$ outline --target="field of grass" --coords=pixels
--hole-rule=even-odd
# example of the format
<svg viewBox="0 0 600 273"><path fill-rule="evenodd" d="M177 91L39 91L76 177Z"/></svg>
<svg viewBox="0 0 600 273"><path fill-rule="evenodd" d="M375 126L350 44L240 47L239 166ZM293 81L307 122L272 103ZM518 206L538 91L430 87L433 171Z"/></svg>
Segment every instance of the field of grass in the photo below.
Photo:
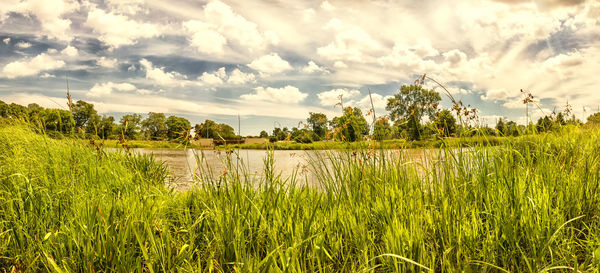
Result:
<svg viewBox="0 0 600 273"><path fill-rule="evenodd" d="M557 133L506 140L498 146L475 145L468 148L440 149L429 169L402 157L386 157L385 153L367 149L350 151L313 158L315 172L322 183L316 188L294 186L296 178L282 178L272 172L273 158L265 158L265 177L256 181L235 166L217 177L199 176L198 185L189 191L177 192L166 189L167 167L149 157L115 152L107 153L75 140L54 140L32 132L23 126L0 125L0 272L15 272L355 272L599 272L600 262L600 131L573 128Z"/></svg>
<svg viewBox="0 0 600 273"><path fill-rule="evenodd" d="M364 141L352 142L330 141L318 141L311 143L297 143L293 141L284 141L272 143L240 144L229 145L227 148L232 149L284 150L346 150L367 149L371 148L378 149L396 149L419 148L438 148L444 146L449 146L454 147L465 146L482 145L491 146L498 145L505 141L511 137L479 136L473 136L475 137L449 138L442 140L429 140L409 141L402 139L398 139L379 141ZM226 148L222 146L221 148Z"/></svg>
<svg viewBox="0 0 600 273"><path fill-rule="evenodd" d="M145 140L127 140L126 145L130 148L157 148L180 149L186 148L203 149L207 148L191 144L183 144L175 142L167 141ZM96 142L107 148L121 148L123 147L118 140L110 139L104 140L97 140ZM88 142L90 141L85 139L81 142Z"/></svg>

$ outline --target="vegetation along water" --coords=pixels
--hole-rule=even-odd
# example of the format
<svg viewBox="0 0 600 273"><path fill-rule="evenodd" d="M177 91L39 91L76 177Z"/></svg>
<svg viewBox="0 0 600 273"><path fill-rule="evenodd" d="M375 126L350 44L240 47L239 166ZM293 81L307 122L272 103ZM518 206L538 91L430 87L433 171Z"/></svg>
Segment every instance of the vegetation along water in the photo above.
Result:
<svg viewBox="0 0 600 273"><path fill-rule="evenodd" d="M167 189L164 182L169 172L163 163L154 161L152 157L118 152L107 152L76 140L56 140L33 132L27 125L3 124L0 131L0 267L19 272L53 271L62 272L82 271L153 272L176 271L221 272L228 271L254 272L261 271L280 272L398 271L413 272L532 272L565 271L597 272L600 265L600 132L594 128L566 127L556 132L514 139L493 147L478 145L467 148L437 150L444 158L425 170L402 157L384 157L385 153L367 149L350 151L329 157L314 157L315 162L329 159L328 167L315 168L321 182L320 187L294 186L297 177L281 177L272 172L272 157L265 158L265 176L246 176L242 168L233 164L227 172L211 176L199 176L195 187L182 192Z"/></svg>

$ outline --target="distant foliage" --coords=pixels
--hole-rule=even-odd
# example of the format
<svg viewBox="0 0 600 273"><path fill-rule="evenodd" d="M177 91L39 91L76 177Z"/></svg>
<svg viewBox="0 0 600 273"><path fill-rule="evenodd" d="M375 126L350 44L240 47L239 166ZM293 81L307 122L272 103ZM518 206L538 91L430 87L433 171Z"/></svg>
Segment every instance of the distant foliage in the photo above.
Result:
<svg viewBox="0 0 600 273"><path fill-rule="evenodd" d="M360 109L356 107L348 107L344 108L344 115L338 117L334 117L331 122L331 126L333 127L333 138L336 140L354 142L362 139L362 136L369 134L369 126Z"/></svg>
<svg viewBox="0 0 600 273"><path fill-rule="evenodd" d="M440 96L436 91L425 89L420 85L403 85L395 96L387 100L386 110L390 111L390 115L393 121L404 120L406 121L406 127L408 131L408 137L412 140L417 140L421 139L422 130L421 125L421 121L424 116L428 116L432 120L434 119L437 107L442 98Z"/></svg>

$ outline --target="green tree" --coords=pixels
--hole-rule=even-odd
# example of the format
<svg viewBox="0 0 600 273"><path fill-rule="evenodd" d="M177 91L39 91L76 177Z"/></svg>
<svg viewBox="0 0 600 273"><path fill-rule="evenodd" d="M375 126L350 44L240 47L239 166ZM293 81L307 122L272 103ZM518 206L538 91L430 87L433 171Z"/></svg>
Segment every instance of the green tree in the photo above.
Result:
<svg viewBox="0 0 600 273"><path fill-rule="evenodd" d="M113 130L115 126L114 121L114 117L110 116L102 116L99 121L96 127L96 135L102 139L107 139L112 137L114 130Z"/></svg>
<svg viewBox="0 0 600 273"><path fill-rule="evenodd" d="M166 135L169 140L174 140L180 138L188 139L189 131L191 126L189 121L182 117L173 116L169 116L166 121L166 128L167 132Z"/></svg>
<svg viewBox="0 0 600 273"><path fill-rule="evenodd" d="M120 120L120 128L119 126L120 132L118 133L123 133L124 137L127 139L138 139L141 128L140 126L142 120L142 116L138 114L129 114L122 116Z"/></svg>
<svg viewBox="0 0 600 273"><path fill-rule="evenodd" d="M211 120L206 119L204 123L197 124L194 126L195 138L210 138L217 139L219 138L217 134L219 128L217 123Z"/></svg>
<svg viewBox="0 0 600 273"><path fill-rule="evenodd" d="M519 130L519 126L513 121L509 121L506 123L505 136L519 136L521 131L525 130L526 129Z"/></svg>
<svg viewBox="0 0 600 273"><path fill-rule="evenodd" d="M374 127L374 131L373 136L375 140L383 140L388 139L392 137L392 128L387 118L383 117L381 117L375 122Z"/></svg>
<svg viewBox="0 0 600 273"><path fill-rule="evenodd" d="M558 125L563 126L567 124L567 123L562 112L559 112L556 117L555 119L555 123Z"/></svg>
<svg viewBox="0 0 600 273"><path fill-rule="evenodd" d="M282 129L278 127L275 127L272 133L272 140L275 141L280 141L288 139L288 136L290 133L287 127L285 127Z"/></svg>
<svg viewBox="0 0 600 273"><path fill-rule="evenodd" d="M0 117L8 118L9 107L5 102L0 100Z"/></svg>
<svg viewBox="0 0 600 273"><path fill-rule="evenodd" d="M455 133L456 131L456 120L455 118L450 111L445 109L445 110L440 111L437 115L435 119L435 125L441 137L448 137Z"/></svg>
<svg viewBox="0 0 600 273"><path fill-rule="evenodd" d="M44 127L48 131L56 131L65 134L71 134L75 127L75 123L71 112L67 110L53 109L43 109L40 113L40 122Z"/></svg>
<svg viewBox="0 0 600 273"><path fill-rule="evenodd" d="M506 134L506 125L503 118L500 118L497 123L496 125L496 129L498 133L498 134L502 136Z"/></svg>
<svg viewBox="0 0 600 273"><path fill-rule="evenodd" d="M8 107L8 117L15 119L27 120L29 117L29 109L21 105L13 103L11 103Z"/></svg>
<svg viewBox="0 0 600 273"><path fill-rule="evenodd" d="M141 124L142 129L148 139L155 140L161 140L165 138L166 134L166 118L164 114L160 113L150 112L147 118L142 121Z"/></svg>
<svg viewBox="0 0 600 273"><path fill-rule="evenodd" d="M194 125L195 137L198 138L205 138L222 139L229 140L241 138L235 134L234 128L224 123L218 124L211 120L206 119L204 123Z"/></svg>
<svg viewBox="0 0 600 273"><path fill-rule="evenodd" d="M536 128L538 132L545 132L549 131L553 129L553 123L549 116L544 116L543 118L539 118L537 122Z"/></svg>
<svg viewBox="0 0 600 273"><path fill-rule="evenodd" d="M89 132L94 130L88 130L94 128L94 126L90 124L94 122L99 122L99 118L97 112L94 108L94 105L86 102L82 100L78 100L73 106L73 120L74 118L76 128L83 129Z"/></svg>
<svg viewBox="0 0 600 273"><path fill-rule="evenodd" d="M335 139L340 140L353 142L361 139L363 135L368 135L369 131L369 126L360 109L356 107L346 107L344 110L344 115L338 117L334 117L331 122L331 126L333 127L334 137Z"/></svg>
<svg viewBox="0 0 600 273"><path fill-rule="evenodd" d="M426 115L432 120L434 119L434 115L441 98L437 92L433 90L424 89L419 85L403 85L395 96L387 100L386 110L390 111L390 114L393 121L404 119L407 121L407 126L409 133L409 138L413 140L417 140L421 138L421 119Z"/></svg>
<svg viewBox="0 0 600 273"><path fill-rule="evenodd" d="M269 138L269 136L267 132L263 130L262 130L259 135L260 138Z"/></svg>
<svg viewBox="0 0 600 273"><path fill-rule="evenodd" d="M307 122L311 129L320 139L324 139L327 133L327 126L328 120L325 114L321 113L316 113L310 112L309 114L309 118L307 118Z"/></svg>
<svg viewBox="0 0 600 273"><path fill-rule="evenodd" d="M590 115L587 119L587 123L585 124L590 124L599 125L600 123L600 112Z"/></svg>

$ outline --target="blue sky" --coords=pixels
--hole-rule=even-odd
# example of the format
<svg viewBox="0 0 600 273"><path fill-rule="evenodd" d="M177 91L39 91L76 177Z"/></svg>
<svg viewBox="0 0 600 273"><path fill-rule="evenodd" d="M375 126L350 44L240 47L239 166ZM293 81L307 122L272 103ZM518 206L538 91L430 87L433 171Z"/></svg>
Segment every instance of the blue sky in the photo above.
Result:
<svg viewBox="0 0 600 273"><path fill-rule="evenodd" d="M105 1L29 0L4 0L0 5L0 100L22 104L34 102L46 107L66 108L65 78L68 73L72 97L94 103L99 112L119 117L126 113L162 112L184 116L196 124L208 118L236 126L240 115L242 134L256 134L262 129L272 130L273 126L296 126L312 112L324 112L331 118L342 111L335 106L339 95L343 95L344 104L360 107L366 112L369 107L368 90L372 91L377 115L384 115L386 98L393 95L401 85L411 83L421 74L425 73L446 85L457 99L478 108L482 123L493 123L501 116L524 123L526 114L519 89L531 91L541 109L532 110L533 117L563 109L568 101L577 116L582 119L599 108L600 98L600 1L557 0L547 1L303 1L241 1L109 0ZM449 107L448 99L444 98L442 106ZM438 88L428 81L425 87Z"/></svg>

